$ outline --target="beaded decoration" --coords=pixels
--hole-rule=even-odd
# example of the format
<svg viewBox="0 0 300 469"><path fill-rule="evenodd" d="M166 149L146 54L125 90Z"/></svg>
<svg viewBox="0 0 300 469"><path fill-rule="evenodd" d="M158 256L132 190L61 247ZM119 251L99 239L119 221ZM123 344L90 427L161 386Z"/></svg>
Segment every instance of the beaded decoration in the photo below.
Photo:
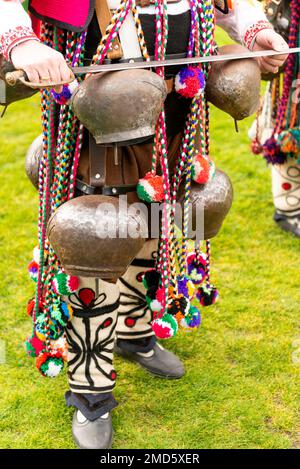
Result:
<svg viewBox="0 0 300 469"><path fill-rule="evenodd" d="M209 158L209 108L204 95L204 88L210 66L206 64L184 69L178 76L178 91L192 100L186 124L175 173L170 176L168 162L168 147L165 112L163 108L157 123L153 146L152 169L139 183L137 191L144 201L163 201L163 208L159 250L156 269L146 273L143 281L147 291L146 299L153 314L153 329L160 338L174 337L179 325L190 328L198 326L201 321L200 311L190 301L198 295L201 304L208 304L214 295L209 280L209 258L197 248L193 257L188 255L189 201L192 180L204 183L213 177L214 167ZM49 218L62 204L74 197L76 176L83 138L83 127L68 104L72 91L69 87L65 87L59 96L54 91L42 90L43 152L39 168L39 219L38 223L39 245L28 268L30 276L36 283L36 296L28 303L27 310L33 321L33 331L26 343L28 355L37 357L36 365L43 376L54 377L61 371L66 355L65 327L72 316L72 309L60 298L79 289L79 278L67 276L46 236L46 229ZM191 23L189 44L187 53L188 57L212 55L214 46L214 8L212 0L191 0ZM115 12L93 58L93 64L102 64L111 45L130 11L133 16L142 55L146 62L150 59L134 0L122 0ZM44 22L41 33L41 41L61 52L72 66L83 65L86 33L65 32ZM155 0L155 60L165 60L168 36L167 0ZM181 240L177 239L175 231L175 206L180 184L184 184L184 223ZM160 67L155 70L162 78L165 74L164 67ZM199 289L206 278L206 290L200 294ZM157 175L158 162L162 173Z"/></svg>
<svg viewBox="0 0 300 469"><path fill-rule="evenodd" d="M299 54L290 54L287 60L284 71L283 84L281 88L280 83L280 78L277 77L272 80L272 83L267 92L265 99L272 101L274 122L272 135L265 142L260 142L257 134L252 144L252 150L254 154L262 153L267 163L274 165L285 163L289 157L297 158L299 162L300 148L300 118L299 99L300 87L299 83L300 71L300 63ZM296 47L300 45L300 4L298 0L292 0L290 3L291 16L289 32L289 47ZM282 92L279 94L282 87Z"/></svg>

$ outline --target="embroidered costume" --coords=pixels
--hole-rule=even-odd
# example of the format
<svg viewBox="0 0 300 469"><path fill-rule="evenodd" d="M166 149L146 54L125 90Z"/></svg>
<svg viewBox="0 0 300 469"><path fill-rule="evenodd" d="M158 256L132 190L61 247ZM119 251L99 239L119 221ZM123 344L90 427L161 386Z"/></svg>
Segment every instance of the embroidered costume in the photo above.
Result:
<svg viewBox="0 0 300 469"><path fill-rule="evenodd" d="M298 54L290 56L280 76L266 77L271 80L268 84L262 108L250 134L253 140L252 149L255 154L262 153L268 164L271 164L272 184L273 199L275 208L274 220L282 229L300 237L300 168L299 164L300 146L300 129L299 88L299 75L300 71ZM265 8L270 20L274 25L275 29L288 41L290 47L297 47L300 43L300 6L298 1L283 0L278 2L268 1Z"/></svg>
<svg viewBox="0 0 300 469"><path fill-rule="evenodd" d="M38 184L39 196L39 243L29 267L30 275L36 283L36 294L27 307L33 321L33 331L27 342L27 352L37 359L37 367L44 376L54 377L61 371L66 355L66 340L70 390L66 396L68 405L75 405L91 423L117 406L112 394L116 378L113 362L114 345L122 355L136 354L136 360L155 374L178 378L184 373L182 366L172 354L164 355L155 338L174 337L179 327L192 328L200 326L202 308L217 301L218 292L210 280L210 238L216 234L231 204L232 189L224 174L216 170L209 153L209 108L204 91L209 75L209 65L196 67L156 69L156 99L160 106L156 125L152 134L140 132L138 139L117 136L106 129L96 134L94 130L99 120L91 118L93 98L87 112L85 107L93 82L96 89L104 90L105 80L95 76L79 79L72 90L66 86L61 94L44 89L42 93L42 115L43 135L39 142ZM215 54L214 30L216 21L236 41L252 49L257 33L270 26L258 2L243 0L231 2L203 0L147 1L135 4L132 0L110 0L109 5L112 15L104 31L96 14L98 3L91 0L31 0L29 7L36 33L41 26L40 39L31 28L29 19L18 1L0 2L0 52L8 61L13 48L32 38L60 51L73 66L100 64L121 50L123 60L160 60L182 54L192 57ZM126 193L129 206L140 199L147 203L163 202L161 227L156 239L118 240L113 244L104 243L99 251L94 243L103 218L99 216L98 205L106 197L114 205L115 197ZM222 207L222 219L217 222L220 210L205 219L202 245L198 241L193 252L188 251L189 225L189 202L203 199L207 202L216 186L222 201L214 200L215 207ZM174 205L179 199L183 206L182 239L176 236ZM151 353L155 349L157 363L151 366ZM77 247L76 260L70 247L73 241ZM149 71L147 76L151 85L154 73ZM135 222L143 223L143 219L135 215ZM131 86L145 86L139 83L138 78ZM123 257L132 261L122 266ZM94 226L92 220L100 220L100 226ZM167 356L168 370L162 367ZM114 97L109 95L111 109ZM89 265L83 263L89 255ZM142 103L137 99L135 109ZM94 107L104 102L99 99ZM130 117L124 120L129 126Z"/></svg>

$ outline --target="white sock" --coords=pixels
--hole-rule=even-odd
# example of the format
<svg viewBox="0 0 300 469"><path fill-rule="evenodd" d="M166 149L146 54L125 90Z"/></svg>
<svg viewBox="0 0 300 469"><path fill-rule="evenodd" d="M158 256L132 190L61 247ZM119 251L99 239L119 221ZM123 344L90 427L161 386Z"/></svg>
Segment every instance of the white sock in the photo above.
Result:
<svg viewBox="0 0 300 469"><path fill-rule="evenodd" d="M152 355L153 357L154 351L153 349L148 352L141 353L143 352L137 352L139 356L140 355L143 356L147 358L151 357ZM164 350L163 346L161 346L158 342L157 345L161 350Z"/></svg>
<svg viewBox="0 0 300 469"><path fill-rule="evenodd" d="M87 421L88 419L84 416L80 410L77 410L77 419L79 423L83 423ZM101 415L101 419L107 419L109 417L109 413L107 413L102 416Z"/></svg>

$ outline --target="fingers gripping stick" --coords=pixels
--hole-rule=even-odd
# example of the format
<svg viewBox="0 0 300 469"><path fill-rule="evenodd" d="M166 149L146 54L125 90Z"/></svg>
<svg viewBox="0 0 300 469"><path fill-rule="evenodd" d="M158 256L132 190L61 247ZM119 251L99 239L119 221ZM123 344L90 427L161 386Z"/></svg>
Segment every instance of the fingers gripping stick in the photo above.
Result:
<svg viewBox="0 0 300 469"><path fill-rule="evenodd" d="M25 72L21 70L15 70L17 71L9 72L5 75L5 79L6 83L10 86L14 86L19 82L30 88L36 89L37 88L51 88L71 83L75 80L75 77L72 71L70 69L70 79L59 82L52 82L44 81L35 83L33 82L28 81Z"/></svg>

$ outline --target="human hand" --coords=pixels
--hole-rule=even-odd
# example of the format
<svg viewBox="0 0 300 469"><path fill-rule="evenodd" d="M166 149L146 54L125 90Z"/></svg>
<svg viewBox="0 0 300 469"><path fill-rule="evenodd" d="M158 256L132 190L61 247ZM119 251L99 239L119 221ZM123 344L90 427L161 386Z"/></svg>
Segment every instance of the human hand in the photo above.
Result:
<svg viewBox="0 0 300 469"><path fill-rule="evenodd" d="M69 80L72 75L72 73L61 53L35 40L28 40L14 47L11 52L11 59L14 66L17 70L23 70L26 74L30 82L37 83L43 83L51 82L58 83ZM57 87L57 92L61 91L62 87Z"/></svg>
<svg viewBox="0 0 300 469"><path fill-rule="evenodd" d="M288 49L288 45L284 39L277 33L272 29L264 29L257 34L255 40L253 51L261 51L269 49L272 49L276 51L284 51ZM264 57L258 58L259 65L262 73L278 73L280 66L281 68L288 56L288 54L284 54L275 56Z"/></svg>

